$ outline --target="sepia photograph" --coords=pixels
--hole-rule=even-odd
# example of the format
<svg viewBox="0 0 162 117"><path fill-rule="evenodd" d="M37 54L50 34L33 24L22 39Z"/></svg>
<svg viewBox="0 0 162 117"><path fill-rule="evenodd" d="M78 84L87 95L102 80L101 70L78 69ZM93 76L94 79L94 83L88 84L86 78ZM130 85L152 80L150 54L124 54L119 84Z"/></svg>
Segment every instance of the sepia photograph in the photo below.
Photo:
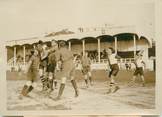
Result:
<svg viewBox="0 0 162 117"><path fill-rule="evenodd" d="M117 116L113 115L65 115L61 116L62 117L162 117L159 115L115 115ZM61 117L59 115L54 115L48 116L50 115L44 116L38 116L34 115L36 116L1 116L3 117Z"/></svg>
<svg viewBox="0 0 162 117"><path fill-rule="evenodd" d="M136 2L132 0L128 2L112 2L104 0L77 0L62 1L54 0L39 1L25 0L21 1L17 0L13 1L9 0L4 1L0 1L0 13L6 12L1 14L3 23L0 29L5 46L6 66L5 84L6 86L6 111L49 111L53 112L58 111L87 111L92 110L96 112L103 110L107 110L111 112L112 109L123 110L127 109L140 111L147 109L156 109L156 53L156 45L157 39L155 35L155 2L152 0L145 2ZM95 117L109 117L96 115ZM139 117L137 116L127 116L130 117Z"/></svg>

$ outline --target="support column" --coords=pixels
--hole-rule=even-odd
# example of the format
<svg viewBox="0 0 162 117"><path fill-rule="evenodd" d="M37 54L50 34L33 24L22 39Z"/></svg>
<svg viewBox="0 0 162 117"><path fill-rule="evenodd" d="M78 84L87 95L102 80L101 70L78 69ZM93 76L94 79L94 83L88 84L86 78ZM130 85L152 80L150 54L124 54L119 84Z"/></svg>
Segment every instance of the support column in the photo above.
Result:
<svg viewBox="0 0 162 117"><path fill-rule="evenodd" d="M134 42L134 59L136 55L136 38L134 34L133 38Z"/></svg>
<svg viewBox="0 0 162 117"><path fill-rule="evenodd" d="M16 47L14 47L14 67L16 64Z"/></svg>
<svg viewBox="0 0 162 117"><path fill-rule="evenodd" d="M23 49L23 58L24 66L26 63L25 59L26 55L26 49L24 44Z"/></svg>
<svg viewBox="0 0 162 117"><path fill-rule="evenodd" d="M69 40L68 45L69 43L69 48L68 48L70 52L71 50L71 42Z"/></svg>
<svg viewBox="0 0 162 117"><path fill-rule="evenodd" d="M85 40L82 40L82 45L83 49L82 47L83 51L82 49L83 55L84 57L85 53Z"/></svg>
<svg viewBox="0 0 162 117"><path fill-rule="evenodd" d="M117 37L115 37L115 54L117 54Z"/></svg>
<svg viewBox="0 0 162 117"><path fill-rule="evenodd" d="M34 43L33 47L35 51L36 48L36 45ZM24 44L24 46L25 46L25 45Z"/></svg>
<svg viewBox="0 0 162 117"><path fill-rule="evenodd" d="M98 39L98 62L100 63L101 62L100 55L101 50L100 45L100 39L98 37L97 41Z"/></svg>

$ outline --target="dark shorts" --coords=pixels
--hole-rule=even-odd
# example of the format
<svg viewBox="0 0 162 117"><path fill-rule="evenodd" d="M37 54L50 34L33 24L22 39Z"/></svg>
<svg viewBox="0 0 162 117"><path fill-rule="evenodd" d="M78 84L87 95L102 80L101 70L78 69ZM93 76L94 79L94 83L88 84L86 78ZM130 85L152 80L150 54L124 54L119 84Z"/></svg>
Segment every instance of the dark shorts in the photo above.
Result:
<svg viewBox="0 0 162 117"><path fill-rule="evenodd" d="M48 60L49 59L43 59L45 60L41 60L39 65L39 69L42 69L47 68Z"/></svg>
<svg viewBox="0 0 162 117"><path fill-rule="evenodd" d="M144 75L143 70L143 68L141 67L137 67L133 75L135 76L139 74L140 75Z"/></svg>
<svg viewBox="0 0 162 117"><path fill-rule="evenodd" d="M89 71L90 73L90 66L88 64L87 66L83 66L82 72L85 76Z"/></svg>
<svg viewBox="0 0 162 117"><path fill-rule="evenodd" d="M51 64L47 65L47 72L51 72L54 73L55 72L56 64L52 63L54 64Z"/></svg>
<svg viewBox="0 0 162 117"><path fill-rule="evenodd" d="M111 70L109 73L109 77L113 76L111 75L116 76L119 71L119 67L118 64L113 64L110 66Z"/></svg>

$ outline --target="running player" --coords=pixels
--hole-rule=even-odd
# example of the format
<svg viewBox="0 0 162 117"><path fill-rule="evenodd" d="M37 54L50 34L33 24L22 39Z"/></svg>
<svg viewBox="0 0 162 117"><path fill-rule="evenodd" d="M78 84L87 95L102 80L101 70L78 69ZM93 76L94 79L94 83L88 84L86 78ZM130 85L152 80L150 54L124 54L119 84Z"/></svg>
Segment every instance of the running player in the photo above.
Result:
<svg viewBox="0 0 162 117"><path fill-rule="evenodd" d="M72 52L67 49L66 47L66 43L64 41L60 41L59 44L59 48L56 52L55 54L56 56L56 60L59 61L60 61L61 58L62 63L61 68L62 66L61 70L62 69L59 73L60 74L57 74L58 72L55 74L59 75L57 76L61 78L61 84L59 90L58 95L56 99L57 100L59 100L61 97L63 93L65 86L67 78L70 78L72 85L75 91L75 97L79 96L78 95L78 90L76 82L74 78L75 69L75 65L73 61L73 56Z"/></svg>
<svg viewBox="0 0 162 117"><path fill-rule="evenodd" d="M138 75L140 75L140 76L142 80L142 85L144 88L145 84L144 71L145 65L146 65L142 58L143 56L143 51L140 51L135 58L135 59L134 63L136 67L135 71L133 75L133 79L129 82L129 86L130 86L135 83L135 80Z"/></svg>
<svg viewBox="0 0 162 117"><path fill-rule="evenodd" d="M31 92L36 85L35 80L36 82L37 78L39 63L38 52L37 50L32 50L31 52L31 56L28 63L27 62L27 66L25 72L26 74L27 72L28 80L24 86L21 92L20 99L22 99L22 96L27 96L28 93Z"/></svg>
<svg viewBox="0 0 162 117"><path fill-rule="evenodd" d="M109 75L110 81L110 85L109 89L107 93L111 93L111 92L115 93L119 88L119 86L117 86L117 85L114 78L116 77L119 71L119 66L118 65L117 58L121 58L118 56L117 57L117 53L116 55L114 49L110 47L109 49L108 47L108 53L107 51L108 55L108 61L110 69Z"/></svg>
<svg viewBox="0 0 162 117"><path fill-rule="evenodd" d="M86 82L86 86L88 89L89 85L88 81L89 79L91 86L92 84L92 80L91 69L90 64L91 66L91 61L89 57L88 58L88 53L86 50L85 55L83 55L81 60L82 68L82 72L84 76L85 84Z"/></svg>

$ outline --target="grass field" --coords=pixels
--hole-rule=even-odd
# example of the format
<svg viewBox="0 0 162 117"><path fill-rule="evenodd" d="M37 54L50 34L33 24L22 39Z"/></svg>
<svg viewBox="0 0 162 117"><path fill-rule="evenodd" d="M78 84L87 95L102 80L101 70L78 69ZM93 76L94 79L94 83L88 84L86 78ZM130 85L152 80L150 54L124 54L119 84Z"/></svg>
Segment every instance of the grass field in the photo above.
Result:
<svg viewBox="0 0 162 117"><path fill-rule="evenodd" d="M134 86L130 87L128 87L127 83L132 77L133 72L131 71L120 71L116 79L120 87L120 90L115 93L110 94L106 94L108 88L108 84L109 78L108 80L107 76L106 72L101 70L102 71L93 71L92 73L93 75L94 85L86 89L84 83L82 74L78 71L77 70L76 76L78 84L79 90L79 97L77 98L74 97L74 92L72 87L70 81L68 81L63 95L61 99L62 100L56 101L53 99L57 96L58 90L58 89L54 90L50 95L41 92L41 84L39 80L37 84L37 88L32 91L29 95L29 97L26 97L21 100L18 97L21 90L23 86L26 81L26 77L24 74L16 73L11 73L7 72L7 109L10 110L84 110L91 109L95 110L102 109L130 108L135 109L154 109L155 107L155 72L150 71L146 71L145 74L146 82L146 86L142 87L140 83L140 78L137 78L137 81Z"/></svg>

